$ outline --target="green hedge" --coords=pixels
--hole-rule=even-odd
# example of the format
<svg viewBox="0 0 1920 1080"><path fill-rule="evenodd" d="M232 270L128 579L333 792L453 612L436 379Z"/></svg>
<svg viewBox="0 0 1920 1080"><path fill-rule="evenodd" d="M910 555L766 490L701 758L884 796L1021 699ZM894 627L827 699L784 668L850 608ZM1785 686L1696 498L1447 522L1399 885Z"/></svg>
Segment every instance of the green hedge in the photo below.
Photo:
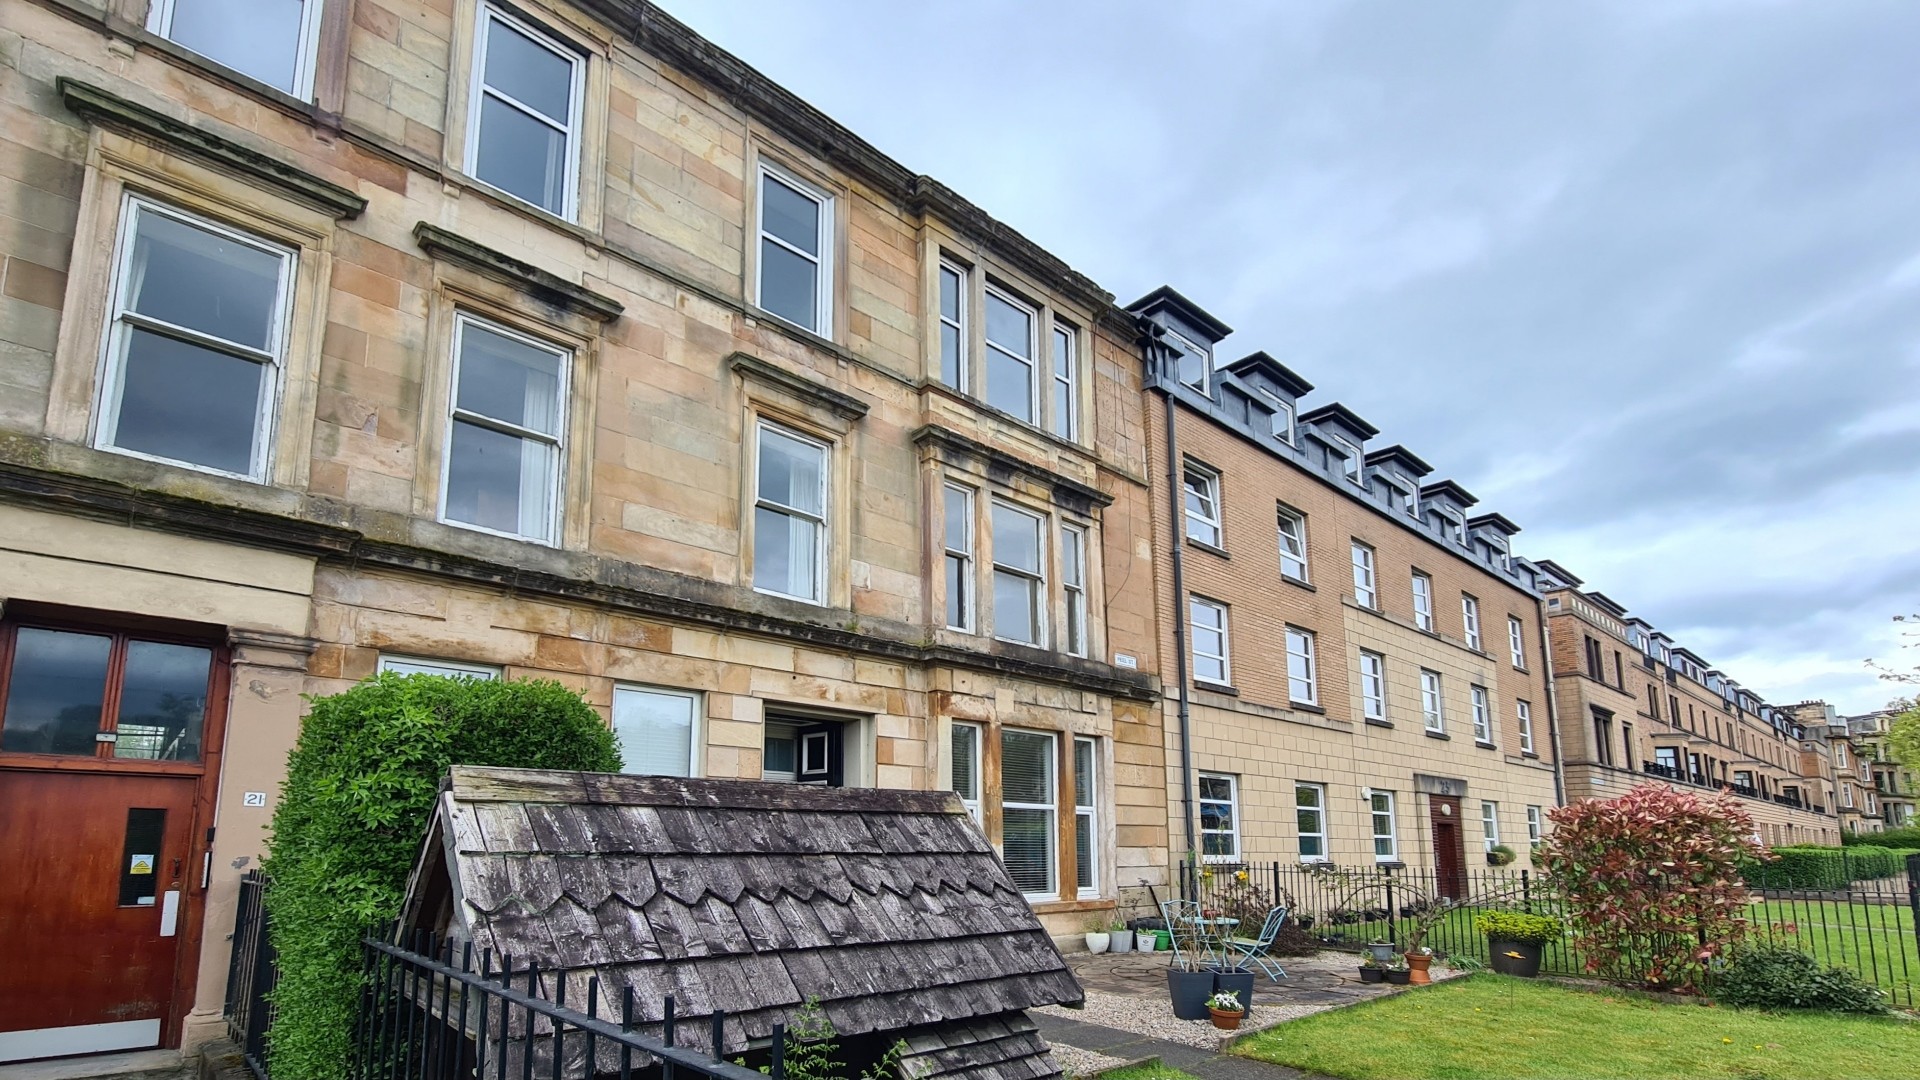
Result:
<svg viewBox="0 0 1920 1080"><path fill-rule="evenodd" d="M1842 888L1851 882L1893 877L1904 873L1905 857L1913 851L1864 845L1843 847L1787 846L1772 848L1777 859L1764 863L1751 864L1742 871L1748 885L1773 888L1830 889Z"/></svg>
<svg viewBox="0 0 1920 1080"><path fill-rule="evenodd" d="M1856 846L1874 846L1898 849L1920 849L1920 825L1889 829L1876 833L1857 833L1849 831L1842 834L1842 844L1849 847Z"/></svg>
<svg viewBox="0 0 1920 1080"><path fill-rule="evenodd" d="M272 880L265 897L281 976L272 998L277 1012L268 1039L273 1080L334 1080L348 1075L351 1029L362 977L359 940L363 931L395 919L442 778L453 763L608 772L621 768L616 743L607 725L576 693L553 681L499 681L384 674L337 695L313 699L288 767L263 868Z"/></svg>

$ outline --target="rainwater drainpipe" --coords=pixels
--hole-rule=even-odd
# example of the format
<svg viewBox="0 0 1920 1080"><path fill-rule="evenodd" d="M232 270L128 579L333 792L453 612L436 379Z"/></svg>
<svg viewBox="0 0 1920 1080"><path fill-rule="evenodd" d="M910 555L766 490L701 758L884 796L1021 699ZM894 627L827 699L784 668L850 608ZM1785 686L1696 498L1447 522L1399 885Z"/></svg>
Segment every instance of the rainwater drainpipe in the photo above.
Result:
<svg viewBox="0 0 1920 1080"><path fill-rule="evenodd" d="M1560 747L1557 697L1549 642L1548 613L1543 597L1536 601L1540 639L1539 649L1547 696L1546 702L1550 745L1556 804L1562 806L1567 804L1562 756Z"/></svg>
<svg viewBox="0 0 1920 1080"><path fill-rule="evenodd" d="M1184 515L1182 471L1175 430L1176 408L1173 391L1165 383L1165 346L1160 339L1161 328L1149 321L1141 320L1149 368L1155 378L1155 386L1163 401L1171 534L1172 613L1177 693L1177 720L1180 743L1180 764L1184 833L1187 852L1197 854L1195 833L1194 794L1190 724L1190 700L1186 638L1188 614L1184 589Z"/></svg>

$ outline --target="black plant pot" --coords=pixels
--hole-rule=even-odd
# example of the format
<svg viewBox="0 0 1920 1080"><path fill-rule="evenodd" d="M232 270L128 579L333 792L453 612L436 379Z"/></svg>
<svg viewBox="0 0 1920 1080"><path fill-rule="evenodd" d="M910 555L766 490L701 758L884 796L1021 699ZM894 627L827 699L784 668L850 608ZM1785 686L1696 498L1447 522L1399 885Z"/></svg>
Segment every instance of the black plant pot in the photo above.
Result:
<svg viewBox="0 0 1920 1080"><path fill-rule="evenodd" d="M1172 1010L1177 1018L1185 1020L1209 1019L1210 1015L1206 1002L1213 993L1215 973L1211 970L1191 971L1169 968L1168 979Z"/></svg>
<svg viewBox="0 0 1920 1080"><path fill-rule="evenodd" d="M1542 946L1535 944L1526 944L1489 938L1490 966L1497 973L1529 978L1535 977L1539 974L1542 958ZM1508 953L1520 954L1514 956Z"/></svg>
<svg viewBox="0 0 1920 1080"><path fill-rule="evenodd" d="M1375 984L1384 982L1386 973L1383 969L1363 966L1359 969L1362 982Z"/></svg>
<svg viewBox="0 0 1920 1080"><path fill-rule="evenodd" d="M1249 1015L1255 976L1251 971L1215 971L1214 976L1215 992L1225 991L1237 993L1237 998L1242 1004L1242 1016Z"/></svg>
<svg viewBox="0 0 1920 1080"><path fill-rule="evenodd" d="M1411 972L1404 969L1393 969L1385 972L1386 982L1392 985L1409 985Z"/></svg>

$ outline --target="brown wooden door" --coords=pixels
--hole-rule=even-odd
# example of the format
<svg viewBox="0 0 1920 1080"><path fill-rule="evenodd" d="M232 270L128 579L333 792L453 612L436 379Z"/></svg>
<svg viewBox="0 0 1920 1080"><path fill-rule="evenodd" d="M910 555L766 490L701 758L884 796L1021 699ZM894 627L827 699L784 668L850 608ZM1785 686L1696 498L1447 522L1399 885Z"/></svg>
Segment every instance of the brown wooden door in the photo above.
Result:
<svg viewBox="0 0 1920 1080"><path fill-rule="evenodd" d="M198 888L199 867L190 861L198 778L69 771L0 770L0 939L9 954L0 986L0 1061L158 1046L173 1009L188 888Z"/></svg>
<svg viewBox="0 0 1920 1080"><path fill-rule="evenodd" d="M1434 846L1437 886L1440 895L1453 900L1466 897L1466 875L1464 837L1460 819L1461 801L1457 796L1429 796L1430 822Z"/></svg>

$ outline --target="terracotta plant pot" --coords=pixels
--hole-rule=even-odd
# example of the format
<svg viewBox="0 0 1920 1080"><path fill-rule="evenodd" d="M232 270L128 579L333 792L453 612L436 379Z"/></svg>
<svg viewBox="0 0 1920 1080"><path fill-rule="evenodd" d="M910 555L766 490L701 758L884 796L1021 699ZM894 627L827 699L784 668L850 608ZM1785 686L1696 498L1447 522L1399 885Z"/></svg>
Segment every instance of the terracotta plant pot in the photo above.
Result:
<svg viewBox="0 0 1920 1080"><path fill-rule="evenodd" d="M1238 1010L1222 1010L1209 1007L1209 1012L1212 1024L1217 1028L1225 1030L1234 1030L1238 1028L1244 1015Z"/></svg>
<svg viewBox="0 0 1920 1080"><path fill-rule="evenodd" d="M1432 981L1428 970L1433 958L1430 954L1409 953L1404 955L1409 967L1409 983L1416 985L1426 985Z"/></svg>
<svg viewBox="0 0 1920 1080"><path fill-rule="evenodd" d="M1385 978L1385 970L1377 967L1369 967L1363 966L1359 968L1362 983L1376 984L1383 982Z"/></svg>

